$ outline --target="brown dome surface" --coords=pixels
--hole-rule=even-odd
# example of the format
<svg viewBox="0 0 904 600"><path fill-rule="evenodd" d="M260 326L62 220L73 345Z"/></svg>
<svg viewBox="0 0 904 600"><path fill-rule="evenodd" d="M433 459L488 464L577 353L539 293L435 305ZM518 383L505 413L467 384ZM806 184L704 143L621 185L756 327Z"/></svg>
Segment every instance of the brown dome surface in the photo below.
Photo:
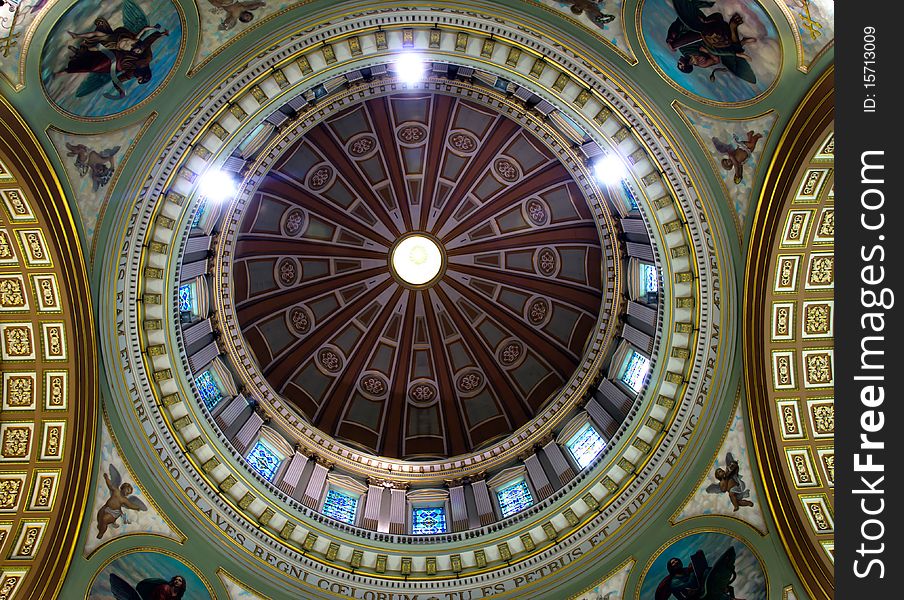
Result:
<svg viewBox="0 0 904 600"><path fill-rule="evenodd" d="M289 148L263 177L243 213L233 259L231 286L239 325L268 383L315 426L335 438L383 456L406 459L447 457L468 453L525 425L549 399L557 394L578 368L602 307L602 253L598 225L572 172L533 134L490 107L440 93L407 93L368 99L315 126ZM435 280L419 286L408 285L390 266L391 251L400 240L416 232L434 241L443 255L443 266Z"/></svg>

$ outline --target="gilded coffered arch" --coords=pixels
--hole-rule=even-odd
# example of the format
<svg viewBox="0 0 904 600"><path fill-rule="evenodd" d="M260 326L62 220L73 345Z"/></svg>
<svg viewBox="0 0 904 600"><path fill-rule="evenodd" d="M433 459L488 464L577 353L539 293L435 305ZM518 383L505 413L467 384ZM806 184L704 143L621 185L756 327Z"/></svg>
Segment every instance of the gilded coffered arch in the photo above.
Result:
<svg viewBox="0 0 904 600"><path fill-rule="evenodd" d="M90 298L80 244L58 180L44 154L22 118L5 100L0 99L0 290L0 373L2 377L2 404L0 422L0 589L5 597L55 595L61 586L75 545L91 479L97 414L96 353Z"/></svg>
<svg viewBox="0 0 904 600"><path fill-rule="evenodd" d="M834 113L831 71L816 84L790 124L771 167L757 213L754 242L749 249L745 303L745 362L755 444L767 494L784 542L803 581L814 598L831 596L834 561L834 434L835 430L834 395Z"/></svg>

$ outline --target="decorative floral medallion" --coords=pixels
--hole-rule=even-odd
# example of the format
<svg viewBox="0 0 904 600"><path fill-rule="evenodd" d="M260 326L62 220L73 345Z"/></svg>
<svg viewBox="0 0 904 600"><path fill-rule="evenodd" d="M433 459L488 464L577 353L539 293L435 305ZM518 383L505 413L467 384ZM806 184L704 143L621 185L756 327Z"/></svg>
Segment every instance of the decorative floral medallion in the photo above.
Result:
<svg viewBox="0 0 904 600"><path fill-rule="evenodd" d="M526 305L526 317L531 324L538 327L546 323L550 314L550 304L545 298L535 298Z"/></svg>
<svg viewBox="0 0 904 600"><path fill-rule="evenodd" d="M376 146L376 139L371 135L355 138L348 144L348 150L350 155L355 158L361 158L366 156L375 150Z"/></svg>
<svg viewBox="0 0 904 600"><path fill-rule="evenodd" d="M483 375L480 371L472 370L464 373L457 378L456 383L457 390L464 396L472 395L479 391L483 386L485 379Z"/></svg>
<svg viewBox="0 0 904 600"><path fill-rule="evenodd" d="M312 323L312 319L308 311L302 307L293 307L288 314L290 327L295 332L302 335L306 335L310 331Z"/></svg>
<svg viewBox="0 0 904 600"><path fill-rule="evenodd" d="M325 347L318 352L317 359L317 364L330 374L335 374L340 372L343 367L344 361L340 353L337 349L330 347Z"/></svg>
<svg viewBox="0 0 904 600"><path fill-rule="evenodd" d="M559 262L557 254L553 249L545 247L538 250L536 260L539 273L548 277L555 275L558 270Z"/></svg>
<svg viewBox="0 0 904 600"><path fill-rule="evenodd" d="M413 383L409 388L408 395L411 400L419 404L427 404L433 401L437 396L437 388L433 383L424 381L419 381Z"/></svg>
<svg viewBox="0 0 904 600"><path fill-rule="evenodd" d="M404 144L411 145L416 145L425 141L427 137L427 132L426 128L420 125L407 125L398 130L398 135L399 141Z"/></svg>
<svg viewBox="0 0 904 600"><path fill-rule="evenodd" d="M498 359L501 365L505 367L512 367L520 362L524 355L524 346L519 340L511 340L502 344L498 352Z"/></svg>
<svg viewBox="0 0 904 600"><path fill-rule="evenodd" d="M287 211L283 221L283 231L285 234L293 237L299 235L304 229L306 220L304 211L298 208L294 208Z"/></svg>
<svg viewBox="0 0 904 600"><path fill-rule="evenodd" d="M498 176L507 182L516 182L520 177L519 169L518 168L513 161L505 158L498 158L494 163L494 170Z"/></svg>
<svg viewBox="0 0 904 600"><path fill-rule="evenodd" d="M312 190L319 191L324 189L332 178L333 176L333 169L327 165L322 165L314 170L308 179L308 185Z"/></svg>
<svg viewBox="0 0 904 600"><path fill-rule="evenodd" d="M476 139L472 134L461 132L453 132L448 138L448 144L452 149L458 153L467 154L473 153L477 148L478 144Z"/></svg>
<svg viewBox="0 0 904 600"><path fill-rule="evenodd" d="M282 258L277 264L277 277L280 284L286 287L294 285L297 282L299 275L298 263L294 260L289 258Z"/></svg>
<svg viewBox="0 0 904 600"><path fill-rule="evenodd" d="M537 199L532 199L527 202L525 206L528 220L533 224L537 226L542 226L547 224L549 220L549 213L544 203Z"/></svg>
<svg viewBox="0 0 904 600"><path fill-rule="evenodd" d="M369 373L361 378L359 385L362 392L367 396L375 398L381 398L385 396L389 388L386 378L379 374L375 373Z"/></svg>

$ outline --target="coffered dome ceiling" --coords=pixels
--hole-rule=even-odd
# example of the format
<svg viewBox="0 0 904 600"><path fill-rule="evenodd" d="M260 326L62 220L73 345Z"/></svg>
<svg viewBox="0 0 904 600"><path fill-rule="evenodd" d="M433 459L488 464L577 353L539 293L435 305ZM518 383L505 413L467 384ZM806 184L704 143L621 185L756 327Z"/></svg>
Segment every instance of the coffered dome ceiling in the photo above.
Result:
<svg viewBox="0 0 904 600"><path fill-rule="evenodd" d="M402 93L368 99L315 126L290 144L273 162L242 209L229 267L236 320L268 385L323 432L388 457L444 457L466 453L521 427L567 382L582 363L603 303L603 253L598 225L572 172L531 132L486 105L445 94ZM443 258L439 274L422 285L411 285L391 262L399 241L421 233L436 243Z"/></svg>
<svg viewBox="0 0 904 600"><path fill-rule="evenodd" d="M43 230L54 260L23 279L86 273L91 289L62 287L64 308L34 317L65 324L70 359L44 365L71 387L69 408L41 407L42 373L34 379L35 407L14 407L14 379L43 363L3 361L3 432L29 431L35 450L65 428L61 474L46 455L27 460L4 445L0 489L0 593L21 599L43 572L64 598L107 598L130 587L187 585L186 599L301 598L311 599L646 598L668 574L664 561L705 548L709 564L731 555L736 563L735 592L748 600L821 598L832 593L834 456L831 383L797 391L790 382L759 398L780 366L831 355L831 336L794 327L795 307L819 303L830 333L832 285L773 290L776 260L806 252L830 266L829 185L817 204L798 185L817 145L823 154L807 167L831 183L830 102L820 105L820 126L800 124L831 83L832 1L614 0L599 2L440 0L428 4L354 0L240 2L205 0L23 0L0 5L0 89L22 139L4 149L0 231ZM744 49L728 66L704 50L733 25ZM3 330L26 327L29 314L3 295ZM50 208L68 201L76 225L56 237ZM42 483L56 480L57 519L40 503ZM773 310L804 336L769 328ZM84 514L80 527L62 534L61 525L77 509ZM17 216L15 199L25 197L37 220ZM28 148L41 177L31 177L19 147ZM721 491L725 472L735 473L734 494ZM20 508L10 508L10 485L18 485Z"/></svg>

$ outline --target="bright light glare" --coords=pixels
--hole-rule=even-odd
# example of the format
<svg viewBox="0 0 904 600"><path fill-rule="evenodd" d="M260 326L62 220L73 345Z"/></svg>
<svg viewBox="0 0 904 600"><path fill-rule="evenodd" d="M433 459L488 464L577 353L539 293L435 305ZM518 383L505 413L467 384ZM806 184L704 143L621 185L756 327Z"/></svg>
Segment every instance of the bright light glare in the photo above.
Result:
<svg viewBox="0 0 904 600"><path fill-rule="evenodd" d="M628 175L627 170L622 160L614 154L609 154L594 163L593 168L594 175L600 183L608 185L613 185L622 181Z"/></svg>
<svg viewBox="0 0 904 600"><path fill-rule="evenodd" d="M419 55L415 53L404 53L399 56L395 63L394 68L396 75L405 83L411 84L419 82L425 78L426 70L427 65Z"/></svg>
<svg viewBox="0 0 904 600"><path fill-rule="evenodd" d="M237 190L237 186L235 180L228 174L218 170L211 170L203 174L199 183L199 192L208 199L216 202L220 202L236 194Z"/></svg>
<svg viewBox="0 0 904 600"><path fill-rule="evenodd" d="M434 279L442 268L442 254L437 244L429 238L421 235L413 235L401 241L394 249L391 258L393 267L397 275L404 281L412 285L422 285Z"/></svg>

